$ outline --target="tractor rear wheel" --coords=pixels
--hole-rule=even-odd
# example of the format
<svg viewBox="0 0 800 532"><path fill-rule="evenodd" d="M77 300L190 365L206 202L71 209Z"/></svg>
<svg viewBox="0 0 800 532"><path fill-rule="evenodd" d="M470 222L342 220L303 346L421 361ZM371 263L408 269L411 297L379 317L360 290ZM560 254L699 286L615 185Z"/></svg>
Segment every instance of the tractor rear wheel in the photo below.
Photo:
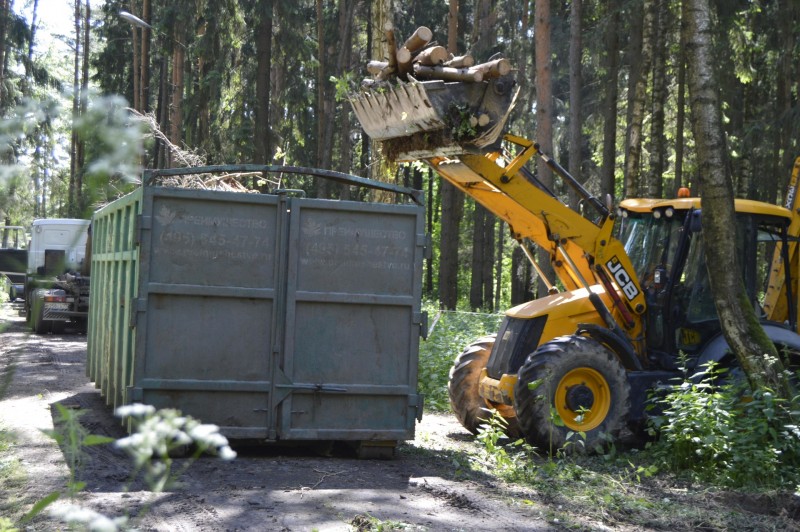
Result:
<svg viewBox="0 0 800 532"><path fill-rule="evenodd" d="M595 340L580 336L563 336L541 345L526 361L520 369L515 387L515 408L520 427L528 442L551 453L563 449L570 452L592 452L609 444L621 441L621 436L626 429L630 406L630 387L625 370L614 353Z"/></svg>
<svg viewBox="0 0 800 532"><path fill-rule="evenodd" d="M490 418L490 409L495 408L504 418L507 424L505 431L510 438L517 438L521 436L517 421L512 408L504 405L490 406L479 394L479 383L481 371L486 367L495 341L496 335L487 335L470 344L464 351L457 356L449 374L448 391L451 407L460 423L473 434L477 434L480 426L486 424Z"/></svg>

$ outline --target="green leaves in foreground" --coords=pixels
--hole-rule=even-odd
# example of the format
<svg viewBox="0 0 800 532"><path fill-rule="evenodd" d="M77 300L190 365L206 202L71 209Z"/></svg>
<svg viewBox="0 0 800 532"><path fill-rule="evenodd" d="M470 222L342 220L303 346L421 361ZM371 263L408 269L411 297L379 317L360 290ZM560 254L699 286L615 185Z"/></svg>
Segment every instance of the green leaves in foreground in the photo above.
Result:
<svg viewBox="0 0 800 532"><path fill-rule="evenodd" d="M660 414L652 418L651 431L658 438L650 448L655 458L668 470L686 472L696 479L727 487L770 488L794 488L800 480L800 397L784 401L766 388L752 392L736 384L717 384L722 380L723 372L712 365L700 380L686 379L672 386L664 397L655 401Z"/></svg>

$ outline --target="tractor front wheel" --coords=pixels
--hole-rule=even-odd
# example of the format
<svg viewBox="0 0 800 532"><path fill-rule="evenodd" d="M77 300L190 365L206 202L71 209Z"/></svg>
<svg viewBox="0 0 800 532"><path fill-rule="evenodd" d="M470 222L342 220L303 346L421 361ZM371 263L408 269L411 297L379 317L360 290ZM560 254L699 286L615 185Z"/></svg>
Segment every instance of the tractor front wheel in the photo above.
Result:
<svg viewBox="0 0 800 532"><path fill-rule="evenodd" d="M564 336L543 344L528 358L519 371L515 391L515 408L520 427L529 443L552 453L562 449L573 452L593 451L619 441L625 430L630 409L630 387L624 368L614 353L595 340L580 336Z"/></svg>
<svg viewBox="0 0 800 532"><path fill-rule="evenodd" d="M490 418L490 406L479 394L479 383L481 371L486 367L495 341L495 335L489 335L476 340L457 356L449 374L448 391L451 407L460 423L473 434L477 434L480 426L486 424ZM520 436L517 421L510 406L499 405L495 407L504 418L507 424L505 431L509 437L516 438Z"/></svg>

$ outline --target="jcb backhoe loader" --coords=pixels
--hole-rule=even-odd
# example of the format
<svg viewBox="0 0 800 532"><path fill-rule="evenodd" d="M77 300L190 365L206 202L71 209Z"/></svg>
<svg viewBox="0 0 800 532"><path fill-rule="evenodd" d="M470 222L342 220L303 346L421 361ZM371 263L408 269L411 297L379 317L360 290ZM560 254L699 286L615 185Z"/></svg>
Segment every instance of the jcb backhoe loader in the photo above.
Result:
<svg viewBox="0 0 800 532"><path fill-rule="evenodd" d="M515 239L527 250L529 242L547 250L560 287L558 292L508 310L498 333L478 340L457 356L450 373L449 390L452 408L462 425L474 434L493 408L507 420L509 435L523 435L529 442L546 450L563 447L570 433L583 432L586 449L609 443L624 443L641 435L649 391L681 375L680 364L693 371L714 360L726 368L737 364L725 341L710 292L702 245L705 239L700 198L625 199L616 210L589 194L575 179L528 140L501 133L513 101L513 79L502 77L463 87L463 82L400 82L351 97L352 106L367 134L383 143L384 153L397 160L422 160L509 225ZM800 355L800 337L797 332L799 260L796 241L800 230L797 195L800 158L795 166L785 206L736 199L738 245L736 249L750 300L762 319L765 331L785 356ZM585 207L583 214L567 207L524 166L537 154L579 194ZM490 117L465 136L458 121L469 115Z"/></svg>

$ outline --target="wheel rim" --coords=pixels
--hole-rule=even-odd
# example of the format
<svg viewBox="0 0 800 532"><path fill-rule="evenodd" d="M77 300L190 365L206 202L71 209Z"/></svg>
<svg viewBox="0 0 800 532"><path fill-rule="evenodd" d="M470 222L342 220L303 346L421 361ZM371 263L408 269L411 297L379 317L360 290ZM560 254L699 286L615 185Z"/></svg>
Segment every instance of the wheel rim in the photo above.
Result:
<svg viewBox="0 0 800 532"><path fill-rule="evenodd" d="M589 431L599 426L605 419L610 409L611 403L611 394L606 380L601 373L591 368L581 367L569 371L560 381L557 388L555 398L555 408L561 420L570 430L579 431Z"/></svg>

